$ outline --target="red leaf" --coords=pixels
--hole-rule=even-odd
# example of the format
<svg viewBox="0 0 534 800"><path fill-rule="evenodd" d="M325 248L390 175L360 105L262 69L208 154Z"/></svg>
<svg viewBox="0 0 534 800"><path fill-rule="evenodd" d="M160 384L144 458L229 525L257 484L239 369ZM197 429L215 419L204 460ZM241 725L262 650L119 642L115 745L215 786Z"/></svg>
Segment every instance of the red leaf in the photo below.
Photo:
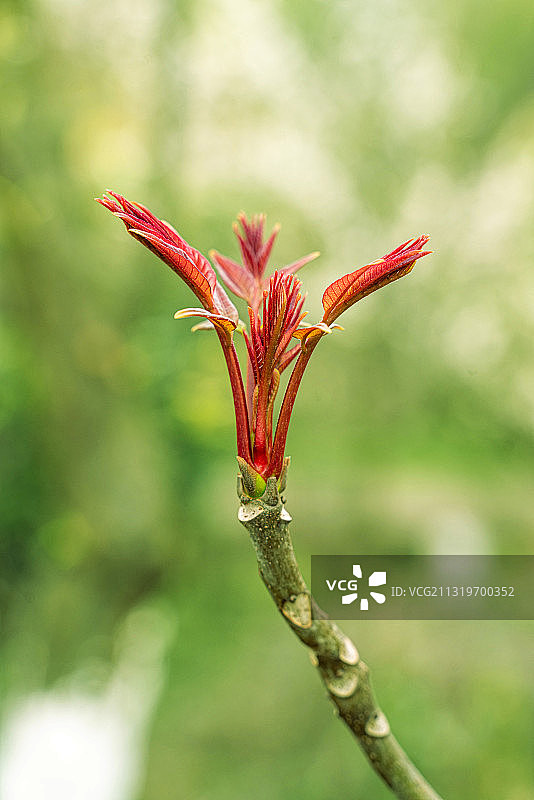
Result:
<svg viewBox="0 0 534 800"><path fill-rule="evenodd" d="M340 314L356 302L376 290L409 273L417 260L431 252L419 249L428 241L428 237L424 236L414 240L409 240L382 258L340 278L327 287L323 296L323 304L324 312L323 321L330 325Z"/></svg>
<svg viewBox="0 0 534 800"><path fill-rule="evenodd" d="M209 311L215 310L213 296L213 290L209 280L200 270L189 255L184 251L165 241L153 233L145 232L131 228L129 231L131 235L146 246L157 255L180 276L193 291Z"/></svg>
<svg viewBox="0 0 534 800"><path fill-rule="evenodd" d="M268 260L269 260L274 242L280 230L280 225L275 225L275 226L269 238L261 247L258 254L258 272L260 276L264 274ZM263 222L262 224L262 233L263 231Z"/></svg>
<svg viewBox="0 0 534 800"><path fill-rule="evenodd" d="M315 259L320 255L320 251L316 251L309 254L288 265L282 267L279 271L287 275L293 274L301 268L301 267Z"/></svg>
<svg viewBox="0 0 534 800"><path fill-rule="evenodd" d="M109 191L110 197L99 198L96 200L122 220L130 234L158 256L186 282L207 309L211 311L215 309L214 300L217 284L216 275L208 260L198 251L189 245L172 226L156 217L144 206L126 200L122 195Z"/></svg>
<svg viewBox="0 0 534 800"><path fill-rule="evenodd" d="M213 294L215 307L220 314L229 318L237 325L239 318L238 311L226 293L221 285L217 283Z"/></svg>
<svg viewBox="0 0 534 800"><path fill-rule="evenodd" d="M237 296L251 304L254 292L254 281L250 273L241 265L229 258L222 255L213 249L209 254L215 265L221 278L229 289Z"/></svg>

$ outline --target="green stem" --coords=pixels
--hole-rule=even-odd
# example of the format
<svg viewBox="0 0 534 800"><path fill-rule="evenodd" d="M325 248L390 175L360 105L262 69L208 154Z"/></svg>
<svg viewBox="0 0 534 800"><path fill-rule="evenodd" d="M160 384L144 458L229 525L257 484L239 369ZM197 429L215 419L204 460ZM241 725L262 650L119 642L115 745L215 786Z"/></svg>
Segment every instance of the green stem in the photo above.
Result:
<svg viewBox="0 0 534 800"><path fill-rule="evenodd" d="M372 766L400 800L442 800L412 763L391 732L387 719L378 706L371 687L368 666L361 660L354 644L317 606L306 585L296 560L289 532L290 518L278 493L275 476L267 480L267 489L261 499L253 500L243 492L240 477L238 481L238 493L241 500L238 519L247 528L255 549L260 575L280 612L300 641L309 648L310 658L318 670L340 717L354 734Z"/></svg>

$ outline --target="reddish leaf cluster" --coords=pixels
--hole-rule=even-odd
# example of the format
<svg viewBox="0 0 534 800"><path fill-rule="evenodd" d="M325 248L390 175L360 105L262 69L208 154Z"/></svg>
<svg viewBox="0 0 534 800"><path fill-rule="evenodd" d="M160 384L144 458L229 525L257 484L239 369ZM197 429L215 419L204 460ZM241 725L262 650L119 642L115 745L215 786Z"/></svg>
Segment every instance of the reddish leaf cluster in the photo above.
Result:
<svg viewBox="0 0 534 800"><path fill-rule="evenodd" d="M208 312L228 316L237 323L238 317L237 310L217 280L215 272L208 260L198 251L190 246L169 223L157 218L145 207L137 203L132 203L119 194L109 191L110 197L96 198L98 202L111 211L122 220L130 234L158 256L187 283Z"/></svg>
<svg viewBox="0 0 534 800"><path fill-rule="evenodd" d="M230 377L236 416L238 459L250 494L261 494L267 477L274 475L280 477L284 467L284 452L291 413L305 368L319 339L339 326L334 321L354 303L376 290L409 273L417 260L431 252L423 249L428 241L426 236L410 239L382 258L343 276L328 286L323 295L324 316L320 322L308 327L299 327L305 315L300 281L293 274L319 254L313 253L277 270L269 279L264 276L279 227L274 229L268 239L264 241L265 215L256 215L249 220L241 213L234 228L241 252L241 264L213 250L210 255L224 283L236 296L247 301L250 331L239 320L237 310L220 284L212 267L206 258L186 242L171 225L157 218L142 205L130 202L118 194L109 191L99 202L123 221L129 233L156 254L187 283L202 304L202 308L189 308L175 313L176 318L200 316L206 321L200 326L214 328L222 346ZM296 362L291 373L280 409L276 429L273 434L273 411L281 374L296 357ZM233 339L236 329L244 334L248 354L246 392ZM291 339L296 338L299 343L290 348Z"/></svg>
<svg viewBox="0 0 534 800"><path fill-rule="evenodd" d="M265 218L263 214L255 215L248 221L244 213L240 213L237 218L241 228L235 222L233 229L239 243L242 257L241 264L221 254L214 250L210 251L210 255L224 283L235 295L245 300L255 312L261 303L263 292L268 288L269 280L264 275L274 242L280 229L279 225L275 226L267 241L263 240L264 234ZM319 252L314 252L290 264L278 269L281 274L290 275L318 256Z"/></svg>
<svg viewBox="0 0 534 800"><path fill-rule="evenodd" d="M270 280L268 289L263 292L262 314L257 313L249 306L250 330L250 337L244 332L254 383L252 398L252 427L254 432L253 453L254 468L261 474L268 469L272 439L272 422L274 402L279 387L280 375L300 350L299 346L288 349L291 340L300 323L305 315L302 311L304 300L300 292L301 283L295 276L281 273L276 271Z"/></svg>
<svg viewBox="0 0 534 800"><path fill-rule="evenodd" d="M421 248L428 242L428 236L422 236L416 239L410 239L382 258L372 263L342 277L330 285L324 293L322 302L324 310L323 322L330 325L339 315L356 302L381 287L407 274L413 268L415 261L428 253Z"/></svg>

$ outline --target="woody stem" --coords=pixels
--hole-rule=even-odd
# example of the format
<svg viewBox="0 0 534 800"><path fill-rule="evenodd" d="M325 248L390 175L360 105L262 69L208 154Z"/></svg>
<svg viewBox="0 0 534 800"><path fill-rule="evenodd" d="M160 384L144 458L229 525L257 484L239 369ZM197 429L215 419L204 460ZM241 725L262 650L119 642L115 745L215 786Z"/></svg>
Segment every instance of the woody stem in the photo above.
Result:
<svg viewBox="0 0 534 800"><path fill-rule="evenodd" d="M240 491L241 504L237 518L247 528L254 546L260 574L271 596L286 622L303 644L308 648L312 663L316 666L339 716L353 733L371 765L391 789L399 800L442 800L415 767L392 734L387 719L378 706L370 683L368 666L361 660L354 644L318 607L305 583L296 560L289 532L291 518L285 509L277 490L275 476L268 478L266 491L260 499L254 501Z"/></svg>

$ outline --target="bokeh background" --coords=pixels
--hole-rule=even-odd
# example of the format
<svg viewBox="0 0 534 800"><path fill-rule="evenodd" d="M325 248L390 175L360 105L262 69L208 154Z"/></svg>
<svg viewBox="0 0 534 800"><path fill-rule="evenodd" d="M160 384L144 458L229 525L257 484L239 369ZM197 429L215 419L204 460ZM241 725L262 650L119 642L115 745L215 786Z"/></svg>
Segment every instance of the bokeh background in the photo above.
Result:
<svg viewBox="0 0 534 800"><path fill-rule="evenodd" d="M304 270L311 320L319 314L322 288L337 276L376 258L410 236L428 232L435 254L418 264L410 277L368 298L344 316L345 332L322 342L303 384L288 440L292 463L288 495L296 547L306 575L311 552L533 553L534 325L534 11L530 0L373 1L268 0L4 0L0 13L0 52L2 57L0 410L1 446L1 526L0 795L2 800L207 800L390 796L334 715L304 651L286 630L258 578L251 546L236 520L233 416L225 369L215 338L171 317L193 298L172 273L137 243L92 198L110 186L171 221L194 246L238 256L230 224L240 210L267 212L269 224L284 224L273 257L280 265L318 248L323 256ZM445 799L526 800L533 797L533 631L532 622L352 622L346 625L371 667L377 694L399 738Z"/></svg>

